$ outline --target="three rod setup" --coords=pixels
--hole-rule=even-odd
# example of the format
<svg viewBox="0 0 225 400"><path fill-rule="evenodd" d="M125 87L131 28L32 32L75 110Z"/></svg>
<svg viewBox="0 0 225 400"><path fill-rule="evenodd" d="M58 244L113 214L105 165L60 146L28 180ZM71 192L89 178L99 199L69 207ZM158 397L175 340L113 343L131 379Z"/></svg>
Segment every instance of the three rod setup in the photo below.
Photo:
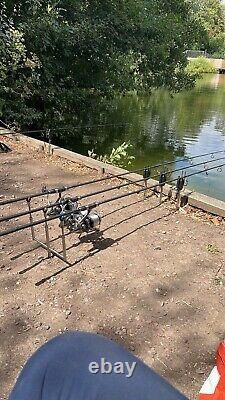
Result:
<svg viewBox="0 0 225 400"><path fill-rule="evenodd" d="M71 265L67 258L66 237L68 234L75 233L79 234L92 232L100 229L101 218L95 210L99 206L125 198L133 195L142 193L146 194L147 190L157 194L160 193L160 204L162 200L163 188L168 183L171 188L175 184L177 207L179 206L181 192L186 184L188 178L199 174L206 173L216 169L219 171L225 166L225 155L223 157L215 158L215 154L225 154L225 151L212 152L187 158L177 160L178 163L182 161L192 161L201 157L205 157L210 156L210 159L194 164L172 170L166 171L165 166L176 163L171 161L136 170L131 172L125 172L120 174L107 176L93 180L50 189L11 199L0 202L0 206L4 206L22 201L26 202L28 209L17 213L1 217L0 222L1 223L29 215L29 222L4 230L0 232L0 238L26 229L30 229L32 238L36 242L47 251L48 257L55 256L69 265ZM117 185L80 195L64 197L62 193L72 189L85 186L115 178L123 178L132 173L142 171L143 175L140 179L133 180ZM82 200L91 197L109 192L113 190L124 188L132 184L140 186L138 189L107 198L84 205L77 204ZM59 219L60 236L62 244L62 252L57 251L51 247L50 233L48 223ZM43 196L57 194L59 198L53 202L49 202L43 206L32 208L31 203L32 199ZM44 224L45 238L45 243L36 237L35 227ZM38 212L43 212L43 218L35 220L33 215ZM191 172L187 175L187 171L192 168L196 168L204 165L204 169ZM159 167L163 168L155 175L151 176L151 171ZM218 164L211 167L206 166L210 163L217 163L224 159L224 163ZM154 184L149 184L150 179L156 178L159 180ZM172 176L181 172L181 174L175 177Z"/></svg>
<svg viewBox="0 0 225 400"><path fill-rule="evenodd" d="M50 221L73 214L75 212L77 213L81 211L89 211L99 206L113 201L149 190L157 189L158 187L162 187L166 184L171 184L178 181L183 180L183 184L181 189L181 186L177 187L178 190L182 190L185 185L185 180L195 175L208 172L215 169L219 170L225 166L225 163L208 168L205 168L202 170L180 176L171 180L165 180L150 186L140 188L136 190L106 199L94 202L87 205L84 205L74 210L62 211L57 215L49 215L45 218L37 221L33 221L27 224L23 225L1 232L0 233L0 237L5 236L11 233L19 231L30 227L39 225L46 221ZM9 217L1 218L0 221L1 222L11 219L29 214L32 214L32 212L43 211L47 216L47 209L59 205L68 204L68 199L63 199L59 201L54 204L52 204L42 207L34 209L29 211L25 213L18 213L14 215L10 215ZM127 183L122 185L113 187L105 189L95 192L80 196L73 197L69 198L70 203L77 203L78 200L98 194L107 192L114 189L123 187L128 185ZM189 167L172 171L169 171L170 174L181 170L183 171ZM190 166L192 168L207 163L205 162ZM140 180L129 183L134 185L135 183L143 181L141 178ZM213 161L215 162L225 158L220 158ZM211 160L207 162L212 162Z"/></svg>
<svg viewBox="0 0 225 400"><path fill-rule="evenodd" d="M83 182L50 189L44 188L41 191L14 198L9 199L0 201L0 207L8 204L15 203L21 201L26 201L28 198L31 199L39 197L46 196L53 194L61 194L66 191L80 187L102 182L116 178L123 178L128 175L135 173L141 172L146 169L150 170L161 167L165 169L165 166L170 165L175 163L175 161L166 162L149 166L144 168L140 168L132 171L126 171L126 172L114 175L106 176L102 178L97 179ZM185 157L177 160L176 163L188 161L192 161L195 159L208 156L211 156L212 160L215 161L213 157L217 154L225 153L225 149L220 151L207 153L191 157ZM178 170L179 171L185 169L184 167ZM205 160L202 164L207 163Z"/></svg>
<svg viewBox="0 0 225 400"><path fill-rule="evenodd" d="M76 203L86 198L112 191L116 189L120 189L128 186L132 184L137 185L143 182L144 183L148 178L154 179L158 178L159 174L156 174L150 177L150 169L154 167L150 166L152 167L145 168L143 172L143 178L129 182L96 191L92 192L82 195L70 198L70 201ZM16 214L7 215L7 216L0 218L0 223L6 221L16 218L24 216L45 210L51 209L57 207L61 207L65 206L68 202L68 198L63 199L60 195L58 200L52 204L49 204L31 209L23 211ZM180 168L168 171L163 173L170 176L175 173L193 168L215 162L223 160L225 157L221 157L216 159L212 159L185 167ZM144 174L146 170L149 171L149 176L145 177ZM29 203L32 197L26 197L25 200ZM14 199L11 200L14 202Z"/></svg>

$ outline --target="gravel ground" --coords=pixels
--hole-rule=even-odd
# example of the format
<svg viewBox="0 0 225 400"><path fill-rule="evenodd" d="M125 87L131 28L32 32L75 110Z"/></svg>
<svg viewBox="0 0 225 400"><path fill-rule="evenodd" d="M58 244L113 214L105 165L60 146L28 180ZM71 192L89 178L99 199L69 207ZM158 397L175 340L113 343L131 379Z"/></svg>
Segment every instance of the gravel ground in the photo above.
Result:
<svg viewBox="0 0 225 400"><path fill-rule="evenodd" d="M68 256L73 266L68 266L57 258L48 259L45 251L32 241L28 229L3 238L0 243L0 383L1 400L6 399L22 366L35 349L52 337L66 330L84 330L103 334L119 342L153 368L191 399L195 399L202 384L214 363L215 351L220 340L224 337L225 325L224 321L225 287L224 246L225 228L224 221L187 208L176 212L174 203L166 202L160 206L157 196L149 196L146 200L141 193L99 207L98 211L103 217L101 232L78 236L74 234L67 237ZM8 137L3 140L12 147L13 152L0 155L1 199L31 193L45 186L51 187L97 178L98 173L80 165L55 157L50 158L42 153ZM70 192L74 195L96 190L118 184L118 180L113 179L102 184L96 184ZM0 214L4 215L24 209L24 202L0 208ZM83 203L133 190L134 186L92 198ZM27 217L1 224L1 229L27 222ZM58 223L54 221L51 225L51 240L60 234ZM52 246L61 252L60 240L54 240ZM43 237L43 227L35 229L38 237ZM45 198L32 202L33 205L45 204Z"/></svg>

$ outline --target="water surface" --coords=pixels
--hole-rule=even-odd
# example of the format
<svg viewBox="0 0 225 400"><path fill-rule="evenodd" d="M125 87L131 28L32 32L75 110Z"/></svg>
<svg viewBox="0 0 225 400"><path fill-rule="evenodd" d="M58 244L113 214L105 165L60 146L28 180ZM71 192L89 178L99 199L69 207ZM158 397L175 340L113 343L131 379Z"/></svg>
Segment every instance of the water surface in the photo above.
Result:
<svg viewBox="0 0 225 400"><path fill-rule="evenodd" d="M60 146L65 147L79 153L87 155L88 150L92 149L98 154L109 154L113 147L120 145L124 141L132 143L133 148L132 152L135 157L135 161L132 168L137 168L165 161L173 161L170 170L191 164L179 162L180 157L188 156L192 157L196 155L225 149L225 75L207 75L198 83L194 89L171 96L169 92L163 89L154 91L151 95L147 96L128 95L119 97L100 107L92 107L88 110L82 121L82 126L88 125L88 128L81 128L66 132L59 138L55 140ZM188 180L189 187L222 200L225 200L225 167L222 172L213 171L208 174L197 175ZM203 166L190 169L188 173L203 169ZM196 160L196 162L211 160L211 156ZM217 161L218 166L224 161ZM217 163L209 163L209 167ZM224 154L215 156L219 158Z"/></svg>

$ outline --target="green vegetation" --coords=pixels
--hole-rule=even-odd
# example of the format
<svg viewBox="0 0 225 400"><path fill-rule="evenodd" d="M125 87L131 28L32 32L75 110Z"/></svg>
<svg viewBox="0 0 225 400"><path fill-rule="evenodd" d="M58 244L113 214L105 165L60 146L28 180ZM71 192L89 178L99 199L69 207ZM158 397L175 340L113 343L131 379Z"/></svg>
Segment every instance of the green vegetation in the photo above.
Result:
<svg viewBox="0 0 225 400"><path fill-rule="evenodd" d="M196 43L195 49L205 50L212 55L217 58L225 58L225 7L220 0L192 0L195 19L197 20L201 28L198 40Z"/></svg>
<svg viewBox="0 0 225 400"><path fill-rule="evenodd" d="M133 147L129 142L127 143L125 142L116 148L113 148L110 154L108 156L107 154L103 156L102 155L98 156L98 155L94 153L94 150L88 152L89 157L96 159L103 162L121 167L124 167L131 166L135 158L134 156L130 155L130 151Z"/></svg>
<svg viewBox="0 0 225 400"><path fill-rule="evenodd" d="M208 244L206 247L207 251L213 254L216 254L220 252L218 248L215 244Z"/></svg>
<svg viewBox="0 0 225 400"><path fill-rule="evenodd" d="M194 80L185 72L186 61L185 52L197 39L198 28L193 15L191 4L185 0L166 1L162 0L44 0L2 0L0 15L0 52L1 56L0 77L0 94L1 114L6 122L24 128L37 128L74 125L86 118L87 109L95 104L101 104L102 99L132 90L137 92L150 90L154 87L164 87L174 91L190 86Z"/></svg>
<svg viewBox="0 0 225 400"><path fill-rule="evenodd" d="M197 76L201 76L204 73L216 73L216 69L215 68L212 64L209 59L203 57L199 57L189 62L188 67L187 65L186 71L191 75Z"/></svg>
<svg viewBox="0 0 225 400"><path fill-rule="evenodd" d="M225 286L225 278L223 277L217 277L219 276L215 277L214 282L215 280L215 284L221 286Z"/></svg>
<svg viewBox="0 0 225 400"><path fill-rule="evenodd" d="M185 90L173 96L166 90L162 89L153 91L151 96L122 96L108 101L109 106L103 109L101 113L102 119L107 125L103 127L94 127L90 130L80 131L80 135L75 137L76 131L71 130L70 134L63 138L62 142L66 147L79 153L87 154L88 150L93 149L96 154L110 154L112 147L116 148L124 141L133 145L132 154L135 155L134 168L140 168L144 165L155 164L162 160L169 161L174 160L174 154L181 156L185 155L187 138L193 143L198 142L199 131L207 129L208 122L215 115L216 129L224 130L225 122L225 75L204 74L204 78L198 81L195 89L189 91ZM89 110L92 119L98 118L98 112L94 110ZM216 79L220 79L219 87L215 90ZM208 134L212 137L213 127ZM211 194L210 189L206 194ZM113 124L120 124L114 127ZM123 126L125 120L127 124Z"/></svg>
<svg viewBox="0 0 225 400"><path fill-rule="evenodd" d="M184 53L189 48L203 49L218 56L225 54L225 25L224 8L219 0L84 0L2 0L0 14L0 53L1 57L0 74L0 114L6 123L24 129L38 129L56 127L103 123L101 111L107 99L130 92L139 93L162 87L174 92L193 86L195 73L207 69L201 60L186 70L187 61ZM87 120L87 110L94 108L99 111L98 120Z"/></svg>

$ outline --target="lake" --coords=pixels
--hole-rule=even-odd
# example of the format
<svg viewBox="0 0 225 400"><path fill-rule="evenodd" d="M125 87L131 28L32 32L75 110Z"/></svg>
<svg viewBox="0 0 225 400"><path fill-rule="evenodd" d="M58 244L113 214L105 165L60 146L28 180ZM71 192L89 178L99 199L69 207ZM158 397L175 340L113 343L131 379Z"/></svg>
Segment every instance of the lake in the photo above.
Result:
<svg viewBox="0 0 225 400"><path fill-rule="evenodd" d="M184 166L190 165L190 162L179 162L180 157L192 157L196 155L225 149L225 75L207 75L199 81L194 89L171 96L168 91L162 89L156 90L149 96L138 96L133 94L119 97L109 101L103 106L88 109L81 123L82 128L75 127L73 131L64 132L62 136L55 138L54 143L79 153L87 155L88 151L93 149L96 154L109 154L113 148L118 146L124 141L132 143L132 153L135 157L134 164L128 169L133 169L167 161L174 162L167 168L172 170ZM225 168L221 171L215 170L189 178L188 187L225 201ZM203 170L204 166L190 168L187 173ZM211 160L211 156L200 159L195 159L194 163ZM214 159L223 157L223 154L217 154ZM204 165L210 167L217 162ZM216 163L221 164L223 160Z"/></svg>

